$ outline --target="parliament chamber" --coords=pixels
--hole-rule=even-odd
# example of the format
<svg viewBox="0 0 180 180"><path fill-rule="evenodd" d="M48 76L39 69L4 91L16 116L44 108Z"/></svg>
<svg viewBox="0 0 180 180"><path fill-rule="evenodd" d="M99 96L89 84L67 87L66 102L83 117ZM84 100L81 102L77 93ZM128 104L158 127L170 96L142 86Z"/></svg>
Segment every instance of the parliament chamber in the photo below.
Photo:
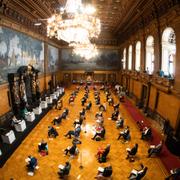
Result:
<svg viewBox="0 0 180 180"><path fill-rule="evenodd" d="M142 179L147 180L180 180L180 174L180 0L172 0L61 0L0 0L0 180L24 180L31 179L54 180L58 179L81 180L123 180L127 179L136 180Z"/></svg>

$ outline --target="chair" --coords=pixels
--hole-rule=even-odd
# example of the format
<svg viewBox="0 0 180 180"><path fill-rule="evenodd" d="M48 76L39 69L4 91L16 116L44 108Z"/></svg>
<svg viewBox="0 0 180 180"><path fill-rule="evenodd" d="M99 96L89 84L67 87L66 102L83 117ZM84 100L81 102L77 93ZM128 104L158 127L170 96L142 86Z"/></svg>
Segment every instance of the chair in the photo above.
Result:
<svg viewBox="0 0 180 180"><path fill-rule="evenodd" d="M133 162L134 160L134 158L138 150L138 144L135 144L135 145L132 149L128 148L126 150L128 154L127 155L126 159L129 159L130 162Z"/></svg>
<svg viewBox="0 0 180 180"><path fill-rule="evenodd" d="M142 133L141 138L141 139L146 140L150 140L152 137L152 132L151 128L145 128Z"/></svg>
<svg viewBox="0 0 180 180"><path fill-rule="evenodd" d="M107 155L109 154L110 150L110 145L108 145L103 152L102 155L98 160L100 163L106 162Z"/></svg>
<svg viewBox="0 0 180 180"><path fill-rule="evenodd" d="M142 164L141 167L142 169L141 170L137 170L133 169L130 174L128 178L131 180L141 180L146 174L148 168L143 166Z"/></svg>
<svg viewBox="0 0 180 180"><path fill-rule="evenodd" d="M152 157L150 156L154 154L155 155L156 155L160 154L162 150L163 144L162 140L157 146L151 145L149 149L148 150L148 157Z"/></svg>

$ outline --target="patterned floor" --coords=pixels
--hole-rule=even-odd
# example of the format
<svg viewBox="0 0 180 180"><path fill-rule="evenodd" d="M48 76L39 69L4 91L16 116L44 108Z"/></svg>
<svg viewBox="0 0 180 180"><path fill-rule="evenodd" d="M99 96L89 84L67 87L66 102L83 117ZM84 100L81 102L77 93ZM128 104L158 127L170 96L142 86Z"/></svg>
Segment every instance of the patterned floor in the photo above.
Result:
<svg viewBox="0 0 180 180"><path fill-rule="evenodd" d="M132 120L128 112L120 104L120 111L123 117L125 117L125 125L129 125L132 138L130 142L126 143L116 140L120 130L116 130L115 122L107 119L112 115L113 108L107 105L108 109L104 116L105 121L104 123L106 130L106 137L104 141L97 142L92 140L93 134L93 125L95 124L94 115L98 110L98 106L95 104L93 90L90 90L89 100L92 100L92 109L86 114L86 121L83 127L80 137L82 144L78 146L80 154L72 159L68 156L64 156L63 150L68 146L72 144L72 139L67 139L64 135L67 131L73 129L73 120L79 116L79 112L82 108L81 103L81 99L84 94L84 89L82 88L76 98L74 104L68 105L68 99L73 89L73 88L67 90L63 100L64 107L69 108L70 112L67 120L64 120L58 128L59 136L55 139L47 139L47 133L48 125L50 125L53 118L62 113L62 110L51 110L40 122L26 138L9 159L0 171L0 180L10 180L11 178L14 180L26 180L30 179L39 180L54 180L58 179L57 173L59 164L63 164L68 160L70 160L72 166L68 180L92 180L96 175L99 166L103 167L109 164L111 164L113 168L112 180L126 180L130 172L134 168L140 168L140 163L142 163L148 167L148 170L144 180L150 180L154 179L163 180L167 174L165 169L161 162L157 157L151 158L147 158L148 143L140 140L140 132L136 125ZM27 175L25 159L26 159L28 155L32 155L38 158L39 168L33 177ZM99 164L95 156L97 152L98 147L108 145L106 144L111 144L111 149L109 154L107 163ZM131 147L136 143L140 144L135 162L130 163L126 158L126 147ZM49 151L49 156L41 157L37 151L37 146L41 139L48 141ZM105 102L105 96L103 92L101 92L101 102ZM116 98L114 102L118 102ZM79 168L82 164L83 168Z"/></svg>

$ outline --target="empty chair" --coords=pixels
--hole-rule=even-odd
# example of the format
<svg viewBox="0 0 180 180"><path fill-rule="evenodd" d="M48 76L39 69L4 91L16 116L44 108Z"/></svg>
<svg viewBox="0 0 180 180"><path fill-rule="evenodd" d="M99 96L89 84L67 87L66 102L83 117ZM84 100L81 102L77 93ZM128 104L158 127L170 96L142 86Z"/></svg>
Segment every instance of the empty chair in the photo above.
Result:
<svg viewBox="0 0 180 180"><path fill-rule="evenodd" d="M156 155L160 154L162 150L163 145L163 141L159 141L161 142L159 144L155 146L156 145L151 145L149 149L148 150L148 157L151 157L153 154Z"/></svg>
<svg viewBox="0 0 180 180"><path fill-rule="evenodd" d="M58 167L59 169L58 174L61 179L63 179L69 175L71 167L71 164L68 162L66 162L64 167L64 165L59 165Z"/></svg>
<svg viewBox="0 0 180 180"><path fill-rule="evenodd" d="M132 162L134 161L134 157L136 154L138 150L138 144L135 144L135 145L132 149L128 148L126 149L127 153L127 155L126 159L129 159L131 163Z"/></svg>
<svg viewBox="0 0 180 180"><path fill-rule="evenodd" d="M141 163L141 169L139 170L133 169L130 174L128 178L131 180L141 180L146 174L148 168L143 166Z"/></svg>

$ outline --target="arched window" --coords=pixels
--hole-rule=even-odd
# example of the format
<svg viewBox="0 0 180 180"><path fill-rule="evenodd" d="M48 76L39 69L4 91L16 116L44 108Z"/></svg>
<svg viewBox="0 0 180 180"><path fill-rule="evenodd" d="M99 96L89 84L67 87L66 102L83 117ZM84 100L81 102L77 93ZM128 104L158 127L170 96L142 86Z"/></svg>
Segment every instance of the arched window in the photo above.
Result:
<svg viewBox="0 0 180 180"><path fill-rule="evenodd" d="M132 70L132 45L130 45L128 51L128 70Z"/></svg>
<svg viewBox="0 0 180 180"><path fill-rule="evenodd" d="M147 73L150 74L152 74L154 70L154 40L153 36L148 36L146 42L146 62L145 64L147 65L145 65Z"/></svg>
<svg viewBox="0 0 180 180"><path fill-rule="evenodd" d="M135 65L135 69L136 71L140 71L140 67L141 57L141 43L139 40L136 44L136 54Z"/></svg>
<svg viewBox="0 0 180 180"><path fill-rule="evenodd" d="M169 76L173 76L175 72L175 68L176 46L176 39L174 30L170 27L169 27L165 29L162 35L162 59L161 70L162 70L164 75Z"/></svg>
<svg viewBox="0 0 180 180"><path fill-rule="evenodd" d="M122 66L124 70L126 67L126 48L124 48L123 53Z"/></svg>

